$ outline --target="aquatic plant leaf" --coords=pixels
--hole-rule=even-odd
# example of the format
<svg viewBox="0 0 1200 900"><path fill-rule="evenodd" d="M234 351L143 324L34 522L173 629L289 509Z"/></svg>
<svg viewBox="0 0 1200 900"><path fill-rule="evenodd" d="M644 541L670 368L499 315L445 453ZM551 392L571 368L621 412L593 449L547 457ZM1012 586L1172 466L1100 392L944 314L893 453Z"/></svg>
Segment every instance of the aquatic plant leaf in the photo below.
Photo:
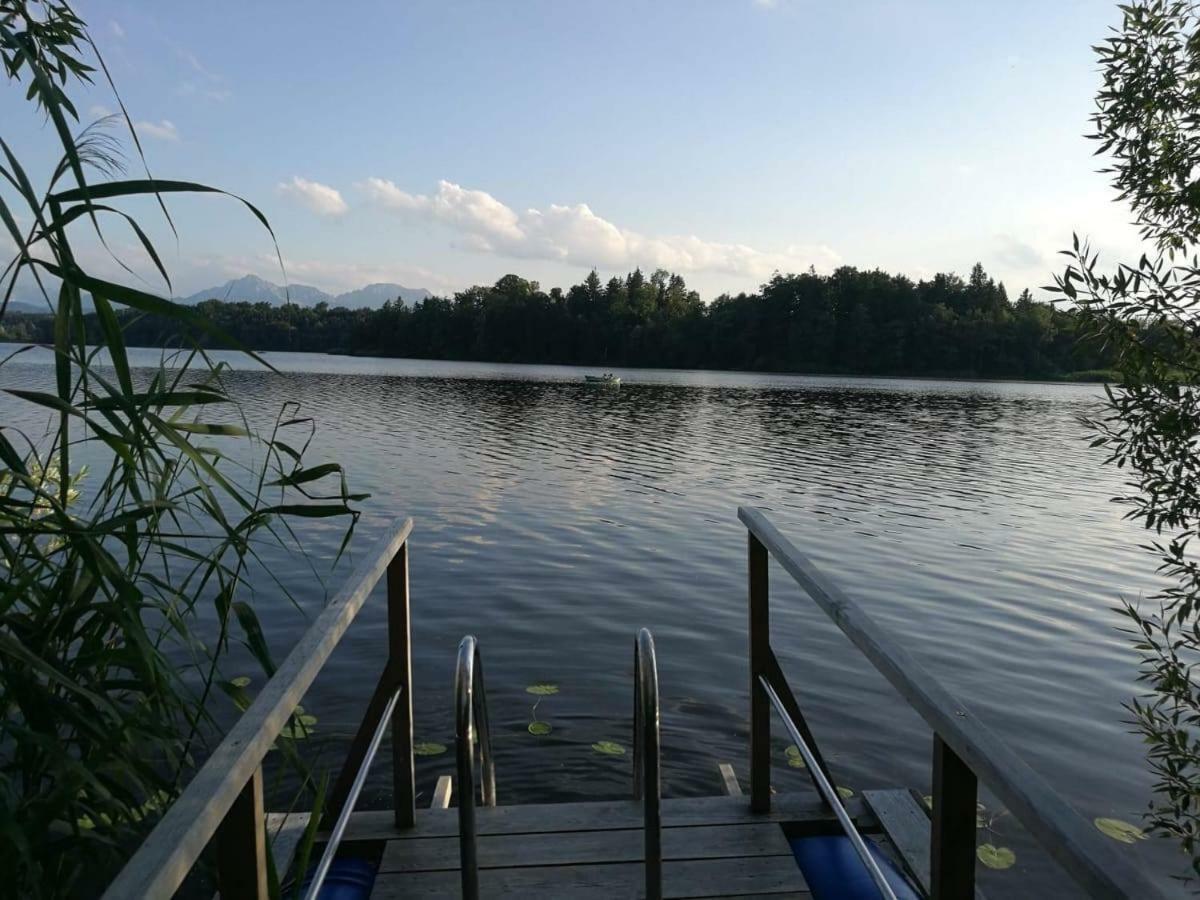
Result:
<svg viewBox="0 0 1200 900"><path fill-rule="evenodd" d="M789 767L800 769L805 769L806 767L805 761L799 757L788 757L787 763Z"/></svg>
<svg viewBox="0 0 1200 900"><path fill-rule="evenodd" d="M838 795L843 799L848 799L854 797L854 791L848 787L838 786L837 791Z"/></svg>
<svg viewBox="0 0 1200 900"><path fill-rule="evenodd" d="M433 742L416 742L413 748L414 755L427 757L440 755L446 752L447 748L444 744Z"/></svg>
<svg viewBox="0 0 1200 900"><path fill-rule="evenodd" d="M1107 836L1119 842L1131 844L1147 838L1144 832L1136 826L1123 820L1112 818L1095 818L1093 822L1096 828Z"/></svg>
<svg viewBox="0 0 1200 900"><path fill-rule="evenodd" d="M231 679L230 684L239 688L245 688L251 683L251 679L247 676L239 676Z"/></svg>
<svg viewBox="0 0 1200 900"><path fill-rule="evenodd" d="M528 732L532 735L539 736L544 736L550 734L553 730L551 725L545 722L538 721L529 723L527 727Z"/></svg>
<svg viewBox="0 0 1200 900"><path fill-rule="evenodd" d="M981 863L989 868L999 870L1009 868L1015 864L1016 857L1014 852L1006 847L999 847L989 843L978 846L976 853L977 857Z"/></svg>
<svg viewBox="0 0 1200 900"><path fill-rule="evenodd" d="M538 696L547 696L556 694L560 691L556 684L545 683L531 684L524 689L526 693Z"/></svg>
<svg viewBox="0 0 1200 900"><path fill-rule="evenodd" d="M625 755L626 751L624 747L616 742L608 741L601 741L590 745L595 752L605 755L614 756L620 756Z"/></svg>
<svg viewBox="0 0 1200 900"><path fill-rule="evenodd" d="M922 800L925 805L929 810L933 810L933 799L932 795L923 795Z"/></svg>

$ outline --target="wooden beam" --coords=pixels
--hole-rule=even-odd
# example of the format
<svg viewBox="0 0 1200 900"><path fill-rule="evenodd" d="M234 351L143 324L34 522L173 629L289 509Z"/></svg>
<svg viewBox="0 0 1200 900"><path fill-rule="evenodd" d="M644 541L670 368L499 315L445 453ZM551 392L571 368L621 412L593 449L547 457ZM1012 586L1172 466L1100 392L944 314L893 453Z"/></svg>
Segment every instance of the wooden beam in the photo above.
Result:
<svg viewBox="0 0 1200 900"><path fill-rule="evenodd" d="M793 722L796 726L816 760L819 768L830 784L837 785L820 751L815 737L810 729L778 661L772 649L768 646L768 679ZM819 796L820 792L813 774L809 773Z"/></svg>
<svg viewBox="0 0 1200 900"><path fill-rule="evenodd" d="M180 796L103 894L106 900L135 896L149 900L170 900L242 792L324 664L411 531L412 519L394 524L356 568L343 588L326 606Z"/></svg>
<svg viewBox="0 0 1200 900"><path fill-rule="evenodd" d="M403 692L393 711L391 724L392 746L393 801L397 828L411 828L415 820L415 772L413 724L413 707L408 547L406 542L399 549L387 568L388 644L390 665L396 673Z"/></svg>
<svg viewBox="0 0 1200 900"><path fill-rule="evenodd" d="M253 773L224 817L216 833L216 863L218 886L222 900L268 900L265 830L262 771L260 766Z"/></svg>
<svg viewBox="0 0 1200 900"><path fill-rule="evenodd" d="M396 689L398 678L396 670L389 659L380 676L348 750L323 812L322 823L323 827L331 827L341 812L355 778L365 759L366 754L381 718Z"/></svg>
<svg viewBox="0 0 1200 900"><path fill-rule="evenodd" d="M1091 897L1118 900L1129 897L1154 898L1162 896L1160 888L1126 858L1112 852L1111 844L1039 775L965 706L944 688L883 629L816 569L814 565L757 509L742 506L737 513L752 537L761 543L955 754L993 793Z"/></svg>
<svg viewBox="0 0 1200 900"><path fill-rule="evenodd" d="M770 727L771 705L758 677L768 674L768 662L770 653L769 632L769 597L767 548L751 532L748 537L749 611L750 723L750 771L751 809L759 814L770 810Z"/></svg>
<svg viewBox="0 0 1200 900"><path fill-rule="evenodd" d="M976 776L935 733L933 740L933 814L930 847L931 900L973 900L975 871L975 841L977 790Z"/></svg>

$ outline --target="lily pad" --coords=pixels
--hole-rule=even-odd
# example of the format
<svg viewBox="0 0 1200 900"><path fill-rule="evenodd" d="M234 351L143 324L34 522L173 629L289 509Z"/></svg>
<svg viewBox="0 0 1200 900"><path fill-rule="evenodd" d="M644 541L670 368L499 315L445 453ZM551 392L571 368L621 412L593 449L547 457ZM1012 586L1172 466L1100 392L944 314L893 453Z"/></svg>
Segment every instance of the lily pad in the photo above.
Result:
<svg viewBox="0 0 1200 900"><path fill-rule="evenodd" d="M925 805L928 809L932 811L933 807L933 795L924 795L922 799Z"/></svg>
<svg viewBox="0 0 1200 900"><path fill-rule="evenodd" d="M1009 868L1015 864L1016 857L1014 852L1006 847L999 847L989 843L978 846L976 853L977 857L981 863L989 868L999 870Z"/></svg>
<svg viewBox="0 0 1200 900"><path fill-rule="evenodd" d="M795 745L789 745L785 750L785 754L788 766L794 768L806 768L805 762L797 746Z"/></svg>
<svg viewBox="0 0 1200 900"><path fill-rule="evenodd" d="M545 722L537 721L529 723L527 727L528 732L532 735L539 736L544 736L552 733L552 726Z"/></svg>
<svg viewBox="0 0 1200 900"><path fill-rule="evenodd" d="M854 797L854 791L848 787L838 786L837 791L838 795L843 799L848 799Z"/></svg>
<svg viewBox="0 0 1200 900"><path fill-rule="evenodd" d="M413 748L414 755L427 757L440 755L446 752L447 748L444 744L433 742L416 742Z"/></svg>
<svg viewBox="0 0 1200 900"><path fill-rule="evenodd" d="M624 747L616 742L608 741L601 741L590 745L595 752L605 755L614 756L621 756L625 755L626 751Z"/></svg>
<svg viewBox="0 0 1200 900"><path fill-rule="evenodd" d="M530 685L525 688L526 693L539 696L547 696L557 694L559 691L558 685L547 683L539 683Z"/></svg>
<svg viewBox="0 0 1200 900"><path fill-rule="evenodd" d="M249 676L240 676L231 679L230 683L234 686L240 688L245 688L252 682Z"/></svg>
<svg viewBox="0 0 1200 900"><path fill-rule="evenodd" d="M1095 818L1093 823L1097 829L1107 836L1119 842L1132 844L1147 837L1140 828L1128 822L1113 818Z"/></svg>

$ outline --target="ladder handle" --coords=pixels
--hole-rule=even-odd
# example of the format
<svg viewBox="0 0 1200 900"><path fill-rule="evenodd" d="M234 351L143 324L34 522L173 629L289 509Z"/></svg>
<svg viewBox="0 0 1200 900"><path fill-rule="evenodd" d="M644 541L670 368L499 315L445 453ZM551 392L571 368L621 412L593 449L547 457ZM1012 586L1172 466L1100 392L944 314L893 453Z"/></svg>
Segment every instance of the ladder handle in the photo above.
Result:
<svg viewBox="0 0 1200 900"><path fill-rule="evenodd" d="M661 900L662 892L661 777L660 709L655 645L650 630L643 628L638 633L634 643L634 710L633 791L635 800L643 800L644 823L645 889L646 900Z"/></svg>
<svg viewBox="0 0 1200 900"><path fill-rule="evenodd" d="M479 895L476 828L476 801L474 762L476 742L479 747L481 775L481 800L485 807L496 807L496 788L495 769L491 746L483 671L477 639L469 634L460 642L455 677L456 749L459 801L459 826L462 893L464 900L477 900Z"/></svg>

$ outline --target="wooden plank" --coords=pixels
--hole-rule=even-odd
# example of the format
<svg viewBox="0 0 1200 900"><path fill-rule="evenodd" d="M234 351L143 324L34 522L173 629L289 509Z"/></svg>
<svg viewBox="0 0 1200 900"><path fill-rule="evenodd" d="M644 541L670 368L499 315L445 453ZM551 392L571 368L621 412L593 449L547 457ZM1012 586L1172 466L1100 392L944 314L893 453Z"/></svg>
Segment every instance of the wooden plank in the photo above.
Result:
<svg viewBox="0 0 1200 900"><path fill-rule="evenodd" d="M641 829L618 830L481 836L478 840L479 869L644 861L643 833ZM792 852L781 827L776 822L746 825L694 826L663 829L663 860L741 858L761 856L791 856ZM387 842L379 872L459 870L460 866L458 840L452 836Z"/></svg>
<svg viewBox="0 0 1200 900"><path fill-rule="evenodd" d="M407 519L391 528L365 556L342 590L326 606L180 796L102 895L108 900L137 896L149 900L170 900L261 763L290 716L412 529L412 519Z"/></svg>
<svg viewBox="0 0 1200 900"><path fill-rule="evenodd" d="M737 859L671 861L664 863L664 896L671 899L727 897L731 895L775 895L808 896L802 875L792 855ZM489 869L480 873L482 897L489 898L569 897L573 900L609 900L614 897L639 897L644 885L644 866L638 863ZM404 874L398 873L379 874L372 892L373 900L428 900L432 898L459 898L459 873L452 871Z"/></svg>
<svg viewBox="0 0 1200 900"><path fill-rule="evenodd" d="M451 801L453 780L451 775L440 775L436 783L430 807L432 809L448 809Z"/></svg>
<svg viewBox="0 0 1200 900"><path fill-rule="evenodd" d="M750 753L749 760L751 808L760 813L769 811L771 802L770 773L770 726L771 704L759 680L761 676L768 675L770 655L768 557L766 547L751 532L748 537L750 713Z"/></svg>
<svg viewBox="0 0 1200 900"><path fill-rule="evenodd" d="M477 834L528 834L561 831L590 831L643 828L642 804L633 800L617 800L547 804L534 804L477 809ZM663 801L663 828L701 825L725 825L770 822L802 823L814 826L837 826L834 817L819 801L808 794L789 794L776 795L772 811L765 814L752 813L744 797L715 797L667 799ZM360 811L351 815L346 834L346 840L398 840L458 835L457 810L418 809L415 829L399 830L394 827L391 811ZM850 798L844 805L860 826L870 828L876 824L859 798Z"/></svg>
<svg viewBox="0 0 1200 900"><path fill-rule="evenodd" d="M876 623L834 585L757 509L739 506L738 517L770 553L941 738L1080 885L1091 897L1121 900L1126 897L1161 898L1160 888L1124 856L1112 853L1111 844L1051 788L1049 784L952 695Z"/></svg>
<svg viewBox="0 0 1200 900"><path fill-rule="evenodd" d="M270 848L276 871L281 879L289 868L312 814L308 812L278 813L267 813L267 823L266 828L270 843Z"/></svg>
<svg viewBox="0 0 1200 900"><path fill-rule="evenodd" d="M891 844L899 854L910 874L927 895L931 889L930 852L930 818L926 811L908 790L863 790L862 795L864 800L874 813Z"/></svg>
<svg viewBox="0 0 1200 900"><path fill-rule="evenodd" d="M742 796L742 791L735 772L731 764L725 763L719 763L718 768L721 775L725 792L729 796Z"/></svg>
<svg viewBox="0 0 1200 900"><path fill-rule="evenodd" d="M935 734L933 740L933 812L931 832L931 900L972 900L975 887L975 833L977 809L977 780L975 775L957 755Z"/></svg>
<svg viewBox="0 0 1200 900"><path fill-rule="evenodd" d="M391 724L392 750L393 799L396 827L411 828L415 821L416 798L413 724L413 704L411 646L411 624L409 584L408 545L406 541L400 547L388 566L386 579L388 612L388 644L390 665L398 676L403 692L393 711Z"/></svg>
<svg viewBox="0 0 1200 900"><path fill-rule="evenodd" d="M216 866L219 891L224 900L268 900L266 853L266 834L264 826L263 784L262 771L260 766L253 773L220 824L216 834Z"/></svg>

